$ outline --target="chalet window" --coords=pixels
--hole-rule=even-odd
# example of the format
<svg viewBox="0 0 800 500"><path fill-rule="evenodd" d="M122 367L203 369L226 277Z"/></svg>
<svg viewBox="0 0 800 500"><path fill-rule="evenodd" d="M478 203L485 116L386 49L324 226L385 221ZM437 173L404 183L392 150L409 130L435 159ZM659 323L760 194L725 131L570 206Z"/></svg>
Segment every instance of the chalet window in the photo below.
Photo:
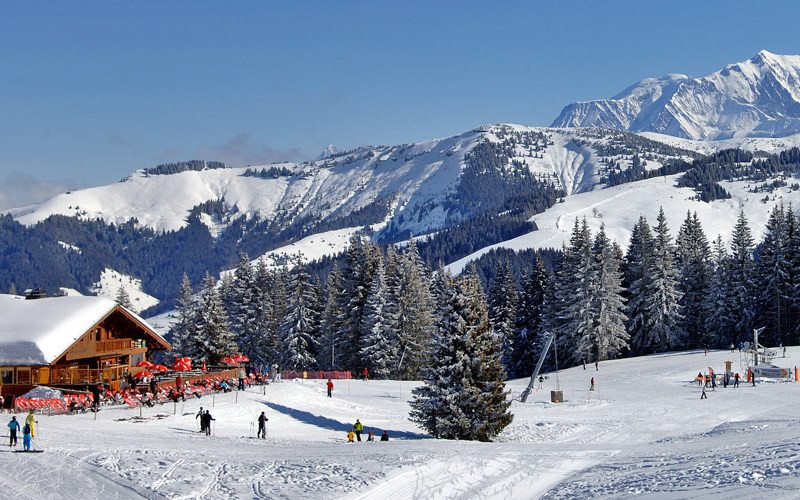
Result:
<svg viewBox="0 0 800 500"><path fill-rule="evenodd" d="M13 368L4 368L0 370L0 378L3 384L14 384L14 373Z"/></svg>
<svg viewBox="0 0 800 500"><path fill-rule="evenodd" d="M17 383L22 384L31 384L30 372L30 368L17 368Z"/></svg>
<svg viewBox="0 0 800 500"><path fill-rule="evenodd" d="M98 327L95 331L96 335L96 342L102 341L101 340L101 331Z"/></svg>

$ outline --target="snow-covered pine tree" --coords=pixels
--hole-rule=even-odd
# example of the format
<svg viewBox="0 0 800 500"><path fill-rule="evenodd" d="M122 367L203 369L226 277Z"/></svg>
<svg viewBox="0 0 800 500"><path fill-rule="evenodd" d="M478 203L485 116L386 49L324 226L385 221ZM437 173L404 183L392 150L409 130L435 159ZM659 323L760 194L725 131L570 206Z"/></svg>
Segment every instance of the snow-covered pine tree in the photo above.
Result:
<svg viewBox="0 0 800 500"><path fill-rule="evenodd" d="M641 215L632 230L623 268L624 287L627 291L626 316L628 317L627 330L631 338L632 349L635 354L643 354L647 347L640 342L646 337L646 327L649 323L646 292L649 288L649 282L650 276L647 272L653 258L653 238L651 229L645 217Z"/></svg>
<svg viewBox="0 0 800 500"><path fill-rule="evenodd" d="M170 326L169 337L172 344L175 357L182 356L191 354L187 350L189 340L196 334L195 325L196 304L193 295L192 286L187 274L184 272L179 289L176 305L177 321Z"/></svg>
<svg viewBox="0 0 800 500"><path fill-rule="evenodd" d="M473 267L459 277L456 289L444 298L449 304L441 306L442 320L432 343L432 358L437 361L423 370L426 384L413 390L410 418L436 438L489 441L498 434L514 419L508 411L511 403L505 390L505 374L502 362L502 341L490 328L487 307L479 277Z"/></svg>
<svg viewBox="0 0 800 500"><path fill-rule="evenodd" d="M707 310L704 306L705 298L709 295L711 279L711 249L696 212L692 214L687 211L687 215L680 229L676 242L680 275L679 288L682 294L680 303L684 318L682 326L687 335L685 347L696 348L712 345L713 341L706 329Z"/></svg>
<svg viewBox="0 0 800 500"><path fill-rule="evenodd" d="M789 282L790 272L790 265L788 253L788 243L787 220L783 205L779 204L774 207L767 222L765 236L759 248L759 259L755 270L756 288L759 292L754 296L758 304L758 325L766 327L759 339L766 345L777 345L786 339L786 334L790 332L789 320L791 316L789 304L789 296L793 283Z"/></svg>
<svg viewBox="0 0 800 500"><path fill-rule="evenodd" d="M195 335L188 340L190 356L196 361L205 361L211 365L219 364L222 358L231 355L236 352L237 347L229 328L226 312L216 287L215 279L206 272L195 315Z"/></svg>
<svg viewBox="0 0 800 500"><path fill-rule="evenodd" d="M593 324L587 335L578 340L578 351L583 359L590 361L600 361L619 357L628 346L629 336L625 328L624 301L619 256L621 252L608 238L603 225L595 238L592 250L593 261L592 266L587 272L591 290L589 312L593 318Z"/></svg>
<svg viewBox="0 0 800 500"><path fill-rule="evenodd" d="M569 246L564 248L561 266L555 283L554 321L551 325L555 330L557 347L567 364L579 364L590 360L585 357L588 353L577 350L579 340L589 335L594 320L588 306L591 302L592 295L591 284L587 274L592 266L592 240L590 231L586 220L580 221L576 218L573 228Z"/></svg>
<svg viewBox="0 0 800 500"><path fill-rule="evenodd" d="M786 211L787 252L786 259L788 263L789 274L787 278L788 282L794 284L800 283L800 220L795 216L791 203ZM800 342L800 286L793 285L788 292L787 300L790 312L788 322L787 338L783 344L796 345Z"/></svg>
<svg viewBox="0 0 800 500"><path fill-rule="evenodd" d="M223 299L228 315L231 332L240 348L244 346L247 341L248 333L252 330L255 320L254 316L256 312L253 308L255 299L254 278L252 267L247 253L240 252L238 265L232 274L227 272L226 276L232 276L229 284L224 288L227 292Z"/></svg>
<svg viewBox="0 0 800 500"><path fill-rule="evenodd" d="M514 345L512 371L514 377L523 377L528 376L532 373L538 358L538 337L543 332L544 318L544 313L547 307L547 297L546 292L551 285L551 278L539 253L537 252L533 270L526 275L522 282L518 311L518 320Z"/></svg>
<svg viewBox="0 0 800 500"><path fill-rule="evenodd" d="M399 359L399 339L397 327L398 319L396 312L396 303L389 298L389 290L386 284L384 269L380 268L374 275L365 307L365 321L367 332L363 339L361 350L361 356L373 379L386 379L391 377L396 371Z"/></svg>
<svg viewBox="0 0 800 500"><path fill-rule="evenodd" d="M343 316L343 311L339 307L340 303L339 298L341 291L341 287L342 277L336 262L328 277L325 290L325 302L320 323L320 347L319 351L318 362L323 369L336 370L338 366L336 358L336 335L339 330Z"/></svg>
<svg viewBox="0 0 800 500"><path fill-rule="evenodd" d="M513 344L517 319L518 291L513 272L507 260L501 260L492 285L490 289L489 300L489 312L490 320L496 333L500 336L503 342L503 362L508 372L513 374L511 369L512 365L513 353L515 348Z"/></svg>
<svg viewBox="0 0 800 500"><path fill-rule="evenodd" d="M273 359L277 335L275 331L271 329L271 319L273 315L272 298L269 292L271 279L271 274L264 259L260 258L257 262L255 270L252 275L249 295L250 299L243 330L237 338L241 353L249 357L252 363L262 366Z"/></svg>
<svg viewBox="0 0 800 500"><path fill-rule="evenodd" d="M364 309L372 277L371 270L372 266L369 260L370 252L359 236L354 236L346 253L339 296L337 298L337 309L342 310L342 315L338 322L339 328L336 334L336 343L335 347L337 363L340 367L360 370L363 366L363 362L360 357L360 346L364 329Z"/></svg>
<svg viewBox="0 0 800 500"><path fill-rule="evenodd" d="M682 347L686 335L680 326L683 318L680 308L681 293L678 289L679 274L675 264L675 250L672 244L663 209L660 209L653 235L653 244L650 265L645 271L647 275L647 287L643 290L647 321L639 337L634 339L634 343L642 354L665 351Z"/></svg>
<svg viewBox="0 0 800 500"><path fill-rule="evenodd" d="M317 313L317 299L314 293L314 288L310 280L310 276L302 261L302 255L298 255L290 274L287 299L287 305L279 331L279 336L281 340L281 364L284 369L293 370L309 370L316 369L317 365L316 356L318 345L315 334L319 327Z"/></svg>
<svg viewBox="0 0 800 500"><path fill-rule="evenodd" d="M120 286L118 290L115 298L115 302L129 310L133 310L131 300L129 295L127 291L124 286Z"/></svg>
<svg viewBox="0 0 800 500"><path fill-rule="evenodd" d="M399 375L407 379L415 379L419 377L419 368L429 362L424 347L430 334L433 323L433 308L430 287L430 275L418 252L417 247L413 238L398 259L397 274L397 290L394 295L398 301L398 332L400 336L401 349L403 361Z"/></svg>
<svg viewBox="0 0 800 500"><path fill-rule="evenodd" d="M755 315L755 266L753 258L754 242L744 211L741 209L732 234L731 249L731 254L729 262L730 278L729 284L730 288L730 314L734 321L734 343L752 340Z"/></svg>
<svg viewBox="0 0 800 500"><path fill-rule="evenodd" d="M734 330L735 320L732 315L729 262L730 260L723 239L719 234L713 244L711 264L711 279L709 289L703 303L706 318L705 329L711 341L709 345L720 347L727 347L736 340L733 334Z"/></svg>

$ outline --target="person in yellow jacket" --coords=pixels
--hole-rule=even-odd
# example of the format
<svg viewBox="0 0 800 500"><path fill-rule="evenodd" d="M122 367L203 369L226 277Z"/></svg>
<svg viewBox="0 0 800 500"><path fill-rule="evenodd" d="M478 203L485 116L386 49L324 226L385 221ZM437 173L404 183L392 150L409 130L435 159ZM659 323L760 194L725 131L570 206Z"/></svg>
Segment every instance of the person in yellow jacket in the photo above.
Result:
<svg viewBox="0 0 800 500"><path fill-rule="evenodd" d="M347 434L348 440L349 443L353 443L355 435L352 428Z"/></svg>
<svg viewBox="0 0 800 500"><path fill-rule="evenodd" d="M25 419L26 424L30 425L31 431L31 437L35 437L34 424L39 422L35 420L35 415L34 410L30 410L29 414L26 418L26 421Z"/></svg>

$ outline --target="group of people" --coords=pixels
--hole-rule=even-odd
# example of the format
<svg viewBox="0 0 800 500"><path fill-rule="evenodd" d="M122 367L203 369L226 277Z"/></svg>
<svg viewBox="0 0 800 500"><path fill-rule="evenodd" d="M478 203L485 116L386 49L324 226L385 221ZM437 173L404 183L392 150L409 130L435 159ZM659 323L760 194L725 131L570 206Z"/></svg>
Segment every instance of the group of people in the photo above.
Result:
<svg viewBox="0 0 800 500"><path fill-rule="evenodd" d="M196 415L196 420L199 419L200 425L200 432L207 435L211 435L211 421L215 420L211 415L209 410L205 410L201 406Z"/></svg>
<svg viewBox="0 0 800 500"><path fill-rule="evenodd" d="M347 435L348 443L352 443L356 441L361 442L361 435L364 429L362 424L358 418L355 423ZM389 439L388 433L385 429L381 436L380 441L388 441ZM374 441L374 433L371 431L369 431L366 441Z"/></svg>
<svg viewBox="0 0 800 500"><path fill-rule="evenodd" d="M31 441L35 433L34 428L34 424L38 422L35 417L34 410L31 410L28 416L26 417L24 426L20 425L15 416L12 416L12 418L8 425L10 441L8 446L16 446L18 443L17 434L20 430L23 435L23 447L24 451L30 451L31 445Z"/></svg>

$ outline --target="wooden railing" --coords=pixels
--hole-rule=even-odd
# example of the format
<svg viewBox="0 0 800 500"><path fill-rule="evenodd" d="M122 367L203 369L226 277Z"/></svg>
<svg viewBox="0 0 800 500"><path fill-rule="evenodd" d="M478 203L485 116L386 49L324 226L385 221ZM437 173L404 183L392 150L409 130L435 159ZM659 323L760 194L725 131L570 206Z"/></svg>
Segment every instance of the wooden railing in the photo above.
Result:
<svg viewBox="0 0 800 500"><path fill-rule="evenodd" d="M122 377L123 372L127 367L121 365L117 365L98 369L91 369L85 365L81 366L53 367L50 370L49 382L41 381L37 383L48 383L51 385L65 384L63 385L89 384L103 382L107 382L111 383L118 382Z"/></svg>
<svg viewBox="0 0 800 500"><path fill-rule="evenodd" d="M133 344L131 339L117 339L113 340L108 340L97 342L95 345L95 352L98 353L126 350L131 349Z"/></svg>

